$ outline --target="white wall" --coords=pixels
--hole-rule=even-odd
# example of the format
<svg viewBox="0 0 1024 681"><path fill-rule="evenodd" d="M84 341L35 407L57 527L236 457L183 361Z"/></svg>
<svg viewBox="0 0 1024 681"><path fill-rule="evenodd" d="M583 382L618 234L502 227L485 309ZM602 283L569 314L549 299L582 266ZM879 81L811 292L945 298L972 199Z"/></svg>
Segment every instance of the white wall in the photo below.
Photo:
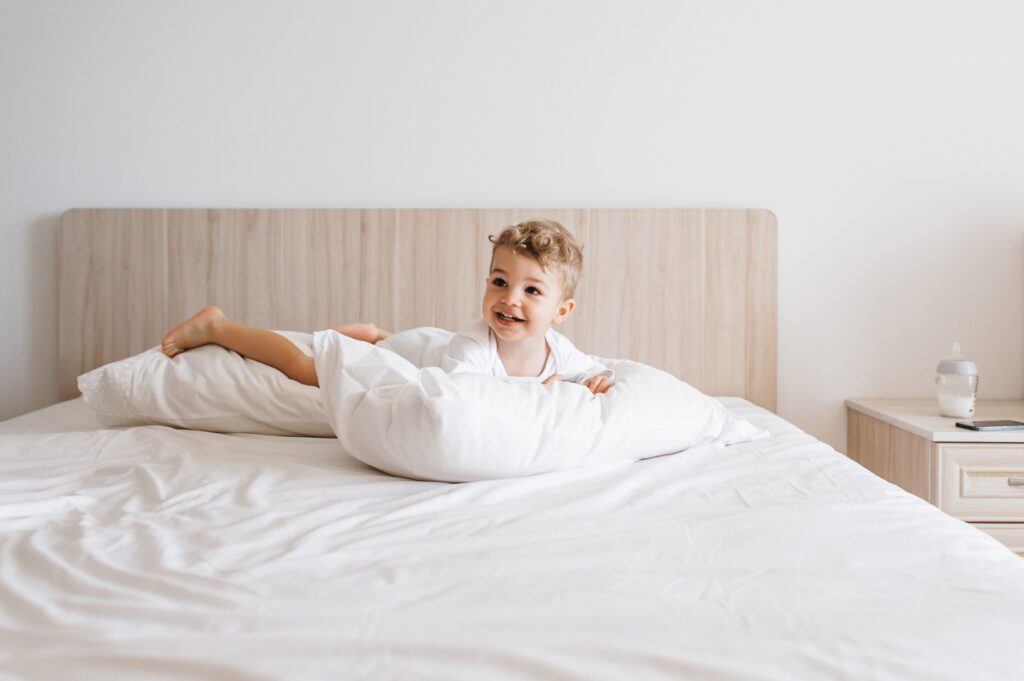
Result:
<svg viewBox="0 0 1024 681"><path fill-rule="evenodd" d="M110 206L703 206L771 208L780 222L780 414L841 449L846 437L842 400L849 396L930 396L935 361L957 339L979 363L983 397L1021 397L1024 390L1024 54L1024 6L1011 0L959 2L682 1L562 2L283 1L0 0L0 419L57 401L56 222L69 207Z"/></svg>

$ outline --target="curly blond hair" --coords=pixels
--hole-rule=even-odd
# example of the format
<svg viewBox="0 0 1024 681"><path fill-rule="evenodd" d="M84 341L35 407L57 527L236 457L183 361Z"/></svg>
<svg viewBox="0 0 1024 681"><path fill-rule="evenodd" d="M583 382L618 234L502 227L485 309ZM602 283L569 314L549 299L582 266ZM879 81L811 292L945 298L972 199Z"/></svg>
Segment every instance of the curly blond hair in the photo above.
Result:
<svg viewBox="0 0 1024 681"><path fill-rule="evenodd" d="M538 262L543 270L547 271L554 265L562 275L563 300L573 297L578 282L582 272L583 256L581 247L570 232L557 221L545 219L535 219L521 222L506 228L496 236L492 235L488 237L492 244L492 263L494 252L500 247L508 247L515 253L532 257Z"/></svg>

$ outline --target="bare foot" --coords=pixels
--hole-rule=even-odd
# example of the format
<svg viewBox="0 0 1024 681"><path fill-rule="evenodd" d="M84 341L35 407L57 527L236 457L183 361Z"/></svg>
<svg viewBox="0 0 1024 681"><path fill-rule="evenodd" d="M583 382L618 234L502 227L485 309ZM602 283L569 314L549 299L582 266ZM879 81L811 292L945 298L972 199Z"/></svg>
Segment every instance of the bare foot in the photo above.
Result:
<svg viewBox="0 0 1024 681"><path fill-rule="evenodd" d="M162 352L169 357L173 357L183 351L206 344L210 342L210 329L213 323L226 317L219 308L211 306L203 309L192 317L175 327L165 335L161 345Z"/></svg>
<svg viewBox="0 0 1024 681"><path fill-rule="evenodd" d="M376 325L368 323L362 323L358 324L351 324L340 326L330 328L346 336L373 344L375 344L391 335L390 332L379 329Z"/></svg>

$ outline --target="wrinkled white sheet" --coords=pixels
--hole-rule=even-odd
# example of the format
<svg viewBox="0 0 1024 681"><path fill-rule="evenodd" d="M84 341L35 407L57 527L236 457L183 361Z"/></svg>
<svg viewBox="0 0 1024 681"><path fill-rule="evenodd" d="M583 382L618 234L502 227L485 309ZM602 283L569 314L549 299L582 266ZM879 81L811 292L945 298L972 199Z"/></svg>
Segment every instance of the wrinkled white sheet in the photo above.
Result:
<svg viewBox="0 0 1024 681"><path fill-rule="evenodd" d="M989 537L874 476L786 422L741 400L726 399L731 410L774 433L767 439L726 448L714 445L636 463L589 467L526 478L455 485L390 478L344 455L335 440L180 431L158 426L103 431L81 414L79 401L0 425L0 679L329 679L352 678L495 679L1019 679L1019 647L1024 628L1024 562Z"/></svg>

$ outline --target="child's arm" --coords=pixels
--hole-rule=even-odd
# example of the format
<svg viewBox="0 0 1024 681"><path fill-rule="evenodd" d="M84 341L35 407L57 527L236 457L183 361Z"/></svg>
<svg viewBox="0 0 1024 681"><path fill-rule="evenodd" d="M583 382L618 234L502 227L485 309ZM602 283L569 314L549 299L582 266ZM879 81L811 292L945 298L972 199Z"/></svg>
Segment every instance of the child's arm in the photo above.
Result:
<svg viewBox="0 0 1024 681"><path fill-rule="evenodd" d="M452 338L442 356L441 363L441 369L446 373L475 373L487 375L491 375L490 354L488 349L481 340L468 333L459 333Z"/></svg>
<svg viewBox="0 0 1024 681"><path fill-rule="evenodd" d="M598 374L586 380L584 383L594 394L601 394L607 392L614 383L611 377L603 374Z"/></svg>
<svg viewBox="0 0 1024 681"><path fill-rule="evenodd" d="M595 394L605 393L614 383L614 373L609 369L582 352L565 337L557 333L552 334L554 342L550 344L555 357L559 380L566 380L584 385Z"/></svg>
<svg viewBox="0 0 1024 681"><path fill-rule="evenodd" d="M599 374L582 381L574 381L584 385L595 394L601 394L607 392L615 382L608 376L603 374ZM563 381L567 379L559 374L552 374L541 383L546 384L556 381Z"/></svg>

